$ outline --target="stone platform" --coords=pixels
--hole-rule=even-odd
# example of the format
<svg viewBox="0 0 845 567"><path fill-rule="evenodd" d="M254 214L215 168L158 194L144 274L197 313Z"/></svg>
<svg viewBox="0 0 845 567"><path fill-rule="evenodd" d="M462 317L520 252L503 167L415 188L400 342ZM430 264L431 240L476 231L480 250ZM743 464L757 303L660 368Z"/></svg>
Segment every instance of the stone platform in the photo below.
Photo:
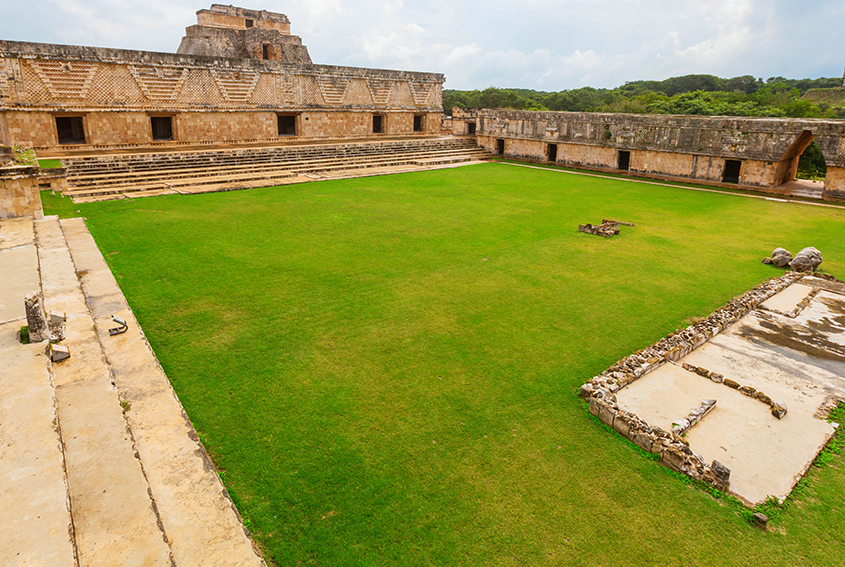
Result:
<svg viewBox="0 0 845 567"><path fill-rule="evenodd" d="M758 504L771 495L783 501L839 426L823 419L837 402L845 399L845 284L807 275L791 273L735 300L715 315L673 337L680 346L665 351L665 356L648 357L629 377L623 377L625 364L606 376L622 379L605 385L614 392L606 398L605 415L615 414L612 425L623 434L638 427L645 431L648 427L629 424L645 422L656 431L669 432L692 410L707 400L716 400L715 407L680 438L670 433L653 441L666 465L711 483L706 464L715 461L731 470L729 491L750 504ZM624 432L616 425L620 414L627 425Z"/></svg>
<svg viewBox="0 0 845 567"><path fill-rule="evenodd" d="M18 219L0 221L0 359L5 367L0 380L0 565L86 566L146 565L179 566L259 566L264 565L213 467L82 219L61 220L51 216L42 220ZM46 342L21 345L17 333L26 322L22 296L33 291L43 291L46 309L67 313L67 339L62 342L71 351L71 359L53 364L45 354ZM127 320L130 329L123 335L109 336L113 314Z"/></svg>

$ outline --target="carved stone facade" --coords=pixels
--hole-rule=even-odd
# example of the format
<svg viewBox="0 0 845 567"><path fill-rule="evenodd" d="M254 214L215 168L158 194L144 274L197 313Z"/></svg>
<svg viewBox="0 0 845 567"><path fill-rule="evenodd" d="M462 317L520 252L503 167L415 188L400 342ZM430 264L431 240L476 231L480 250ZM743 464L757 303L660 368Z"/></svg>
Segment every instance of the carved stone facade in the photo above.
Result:
<svg viewBox="0 0 845 567"><path fill-rule="evenodd" d="M221 57L275 60L301 64L310 64L311 60L307 50L299 37L290 35L290 22L284 14L213 4L210 9L197 11L198 24L187 28L177 53L182 54Z"/></svg>
<svg viewBox="0 0 845 567"><path fill-rule="evenodd" d="M459 121L476 121L479 144L495 154L581 167L629 171L641 174L717 183L732 183L760 188L776 187L794 179L800 155L814 139L825 156L827 168L824 197L845 199L845 120L718 117L565 112L547 112L483 109L471 111L474 116L453 115L453 130L457 130Z"/></svg>
<svg viewBox="0 0 845 567"><path fill-rule="evenodd" d="M216 6L198 13L199 25L190 28L180 51L218 52L223 55L173 54L22 42L0 41L0 144L33 146L37 149L76 149L208 143L234 143L278 140L436 134L440 127L442 74L313 65L298 37L289 35L289 24L285 15Z"/></svg>

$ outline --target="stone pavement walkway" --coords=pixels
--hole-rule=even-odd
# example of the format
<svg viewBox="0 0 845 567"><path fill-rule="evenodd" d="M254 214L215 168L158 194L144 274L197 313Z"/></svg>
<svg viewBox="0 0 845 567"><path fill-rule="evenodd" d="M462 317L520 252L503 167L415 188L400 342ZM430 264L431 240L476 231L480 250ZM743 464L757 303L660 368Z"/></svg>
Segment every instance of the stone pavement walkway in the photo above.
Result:
<svg viewBox="0 0 845 567"><path fill-rule="evenodd" d="M132 565L219 566L264 566L215 470L81 218L61 221L49 217L41 221L15 219L0 222L0 261L0 280L0 460L0 565L99 566ZM67 312L67 339L62 343L72 351L70 360L51 364L45 353L46 343L22 345L16 335L24 323L23 294L42 288L46 309ZM109 337L112 313L125 318L131 327L126 334Z"/></svg>

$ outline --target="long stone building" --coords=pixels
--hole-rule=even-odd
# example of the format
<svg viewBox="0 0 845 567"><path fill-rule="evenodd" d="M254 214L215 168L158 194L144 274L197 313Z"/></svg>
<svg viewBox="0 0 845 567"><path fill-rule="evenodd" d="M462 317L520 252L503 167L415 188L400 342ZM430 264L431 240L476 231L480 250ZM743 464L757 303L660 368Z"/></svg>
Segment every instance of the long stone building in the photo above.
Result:
<svg viewBox="0 0 845 567"><path fill-rule="evenodd" d="M136 146L252 142L280 140L420 135L440 132L442 74L315 65L298 37L291 35L289 18L281 14L217 5L197 13L198 24L188 28L177 54L9 41L0 41L0 145L24 145L39 149L131 148Z"/></svg>
<svg viewBox="0 0 845 567"><path fill-rule="evenodd" d="M498 155L549 162L578 167L634 172L642 175L686 179L718 184L736 184L752 188L776 188L795 180L799 157L814 139L825 157L827 168L823 197L845 199L845 120L683 116L600 113L519 111L498 109L455 109L453 113L453 133L458 134L476 134L479 145Z"/></svg>

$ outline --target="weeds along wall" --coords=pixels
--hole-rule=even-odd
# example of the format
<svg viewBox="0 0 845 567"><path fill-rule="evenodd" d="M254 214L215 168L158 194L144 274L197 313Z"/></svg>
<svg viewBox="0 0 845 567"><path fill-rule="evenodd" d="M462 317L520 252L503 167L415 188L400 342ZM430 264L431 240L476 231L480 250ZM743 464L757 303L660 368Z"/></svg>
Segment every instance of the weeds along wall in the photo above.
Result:
<svg viewBox="0 0 845 567"><path fill-rule="evenodd" d="M840 199L845 198L845 121L837 120L721 117L564 112L519 111L496 109L477 109L470 113L453 115L453 129L464 133L466 128L458 122L475 122L478 144L493 153L509 157L598 169L631 171L640 174L765 188L779 186L794 180L800 155L814 139L825 157L827 168L824 197Z"/></svg>

